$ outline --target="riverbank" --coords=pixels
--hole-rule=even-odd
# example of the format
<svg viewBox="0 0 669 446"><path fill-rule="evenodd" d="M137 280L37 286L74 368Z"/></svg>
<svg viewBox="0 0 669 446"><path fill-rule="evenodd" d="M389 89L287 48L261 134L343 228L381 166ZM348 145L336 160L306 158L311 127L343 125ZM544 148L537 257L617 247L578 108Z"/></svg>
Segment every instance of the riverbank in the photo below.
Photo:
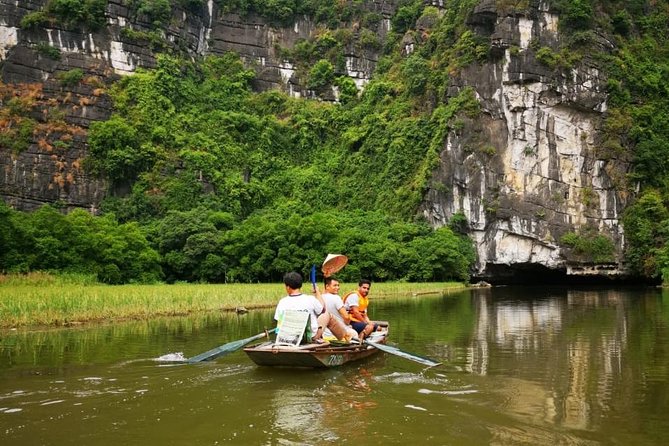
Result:
<svg viewBox="0 0 669 446"><path fill-rule="evenodd" d="M115 286L98 284L84 277L57 277L46 274L33 274L26 276L0 276L0 329L23 328L46 326L70 326L93 322L140 319L162 316L173 316L212 311L240 311L273 307L286 292L281 284L183 284L123 285ZM465 288L464 284L455 282L433 283L411 283L390 282L373 284L370 297L376 299L397 296L437 294ZM343 283L341 289L345 291L354 290L357 284Z"/></svg>

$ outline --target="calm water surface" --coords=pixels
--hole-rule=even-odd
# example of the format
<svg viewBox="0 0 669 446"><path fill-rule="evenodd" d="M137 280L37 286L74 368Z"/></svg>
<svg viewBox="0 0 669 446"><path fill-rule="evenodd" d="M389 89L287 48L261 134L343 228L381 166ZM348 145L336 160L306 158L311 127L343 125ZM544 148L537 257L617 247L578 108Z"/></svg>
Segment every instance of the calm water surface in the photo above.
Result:
<svg viewBox="0 0 669 446"><path fill-rule="evenodd" d="M669 292L652 288L618 289L497 288L444 295L379 299L372 301L372 317L391 322L391 345L444 362L442 366L427 368L402 358L381 353L366 361L324 371L258 368L241 351L208 363L188 365L155 360L169 353L192 356L229 341L257 334L271 322L272 311L255 311L242 316L212 314L202 317L167 319L44 332L4 332L0 334L0 438L2 445L206 445L229 444L270 445L334 444L527 445L665 445L669 435Z"/></svg>

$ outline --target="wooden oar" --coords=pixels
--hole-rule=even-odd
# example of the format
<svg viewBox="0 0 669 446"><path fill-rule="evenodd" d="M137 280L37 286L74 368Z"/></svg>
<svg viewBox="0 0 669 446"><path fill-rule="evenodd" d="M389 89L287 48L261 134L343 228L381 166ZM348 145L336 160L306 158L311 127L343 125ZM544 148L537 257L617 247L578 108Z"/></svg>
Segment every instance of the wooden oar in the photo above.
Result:
<svg viewBox="0 0 669 446"><path fill-rule="evenodd" d="M188 363L194 363L212 360L221 356L223 356L233 352L241 348L245 345L253 341L269 336L269 334L274 333L276 329L272 329L247 338L227 343L205 352L190 358L185 361Z"/></svg>
<svg viewBox="0 0 669 446"><path fill-rule="evenodd" d="M437 362L425 357L423 357L406 352L394 347L388 345L369 341L364 339L363 343L378 349L387 353L402 357L422 364L431 367L436 366L442 364L439 362Z"/></svg>

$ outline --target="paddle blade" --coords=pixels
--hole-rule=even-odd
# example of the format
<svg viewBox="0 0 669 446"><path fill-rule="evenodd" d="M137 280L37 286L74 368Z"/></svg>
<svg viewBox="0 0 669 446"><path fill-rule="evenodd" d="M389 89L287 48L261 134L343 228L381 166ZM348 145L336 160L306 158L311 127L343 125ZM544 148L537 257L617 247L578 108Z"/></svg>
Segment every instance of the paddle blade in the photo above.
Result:
<svg viewBox="0 0 669 446"><path fill-rule="evenodd" d="M315 291L316 287L316 266L314 265L313 264L310 273L310 280Z"/></svg>
<svg viewBox="0 0 669 446"><path fill-rule="evenodd" d="M402 357L422 364L431 367L436 366L442 364L439 362L437 362L425 357L423 357L406 352L394 347L384 344L369 341L365 340L364 343L372 346L378 349L387 353Z"/></svg>
<svg viewBox="0 0 669 446"><path fill-rule="evenodd" d="M266 332L260 333L251 337L227 343L193 357L187 359L186 363L194 363L212 360L228 354L240 349L245 345L255 340L260 339L276 331L273 329Z"/></svg>
<svg viewBox="0 0 669 446"><path fill-rule="evenodd" d="M325 277L329 277L341 270L348 262L348 257L344 255L340 254L328 254L323 264L321 269L325 276Z"/></svg>

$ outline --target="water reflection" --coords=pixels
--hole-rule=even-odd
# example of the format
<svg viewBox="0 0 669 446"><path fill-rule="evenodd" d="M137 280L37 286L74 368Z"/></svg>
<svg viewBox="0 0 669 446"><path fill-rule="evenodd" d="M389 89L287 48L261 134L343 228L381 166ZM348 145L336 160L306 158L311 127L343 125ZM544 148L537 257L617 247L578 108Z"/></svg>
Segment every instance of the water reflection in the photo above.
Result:
<svg viewBox="0 0 669 446"><path fill-rule="evenodd" d="M490 290L482 290L473 294L473 302L477 316L474 331L473 341L469 351L466 369L471 372L484 375L488 373L491 343L504 351L515 355L533 351L540 351L554 343L556 335L562 330L562 309L558 300L553 299L522 301L524 300L501 300L496 295L494 299Z"/></svg>
<svg viewBox="0 0 669 446"><path fill-rule="evenodd" d="M0 338L0 431L11 445L62 445L77 442L100 445L133 444L141 437L146 444L322 444L339 443L404 444L411 442L439 445L665 444L669 431L669 293L654 289L495 288L431 297L374 300L371 317L390 321L392 345L445 362L443 366L425 369L421 365L393 355L380 354L360 363L325 371L274 370L255 366L241 351L208 363L189 365L154 361L167 354L189 357L219 345L261 332L272 318L272 311L255 311L241 317L234 314L213 314L192 318L170 318L80 329L2 334Z"/></svg>
<svg viewBox="0 0 669 446"><path fill-rule="evenodd" d="M284 389L277 389L274 393L272 406L274 410L275 417L274 428L277 432L283 432L291 434L298 437L304 437L329 441L337 440L339 438L337 434L327 428L323 423L323 419L326 414L326 412L320 403L320 399L316 400L312 389L286 388Z"/></svg>
<svg viewBox="0 0 669 446"><path fill-rule="evenodd" d="M558 290L538 293L541 297L532 294L495 292L484 290L472 292L472 300L477 315L471 342L465 346L465 370L476 375L494 375L493 380L501 387L513 390L505 392L505 411L533 424L539 422L580 431L593 431L601 428L601 421L612 413L619 417L635 407L641 409L646 403L647 373L638 373L646 367L637 360L646 358L652 362L654 348L649 345L638 345L645 340L639 333L639 325L656 318L655 311L645 312L644 304L656 305L657 293L652 292L640 307L636 291L608 290ZM667 348L666 324L662 334L652 340ZM634 327L637 344L630 349L630 327ZM663 379L668 378L664 367ZM661 392L667 394L666 385ZM656 330L661 327L651 323Z"/></svg>
<svg viewBox="0 0 669 446"><path fill-rule="evenodd" d="M149 359L171 354L193 356L225 342L247 337L263 330L268 320L262 312L258 312L242 315L227 312L185 317L168 317L122 323L74 328L49 329L33 331L6 331L0 338L0 371L18 365L48 365L53 368L70 364L109 363L121 358L134 359ZM150 342L136 342L139 340L150 340Z"/></svg>
<svg viewBox="0 0 669 446"><path fill-rule="evenodd" d="M379 404L374 389L376 371L364 367L356 368L348 367L339 372L289 371L281 370L276 373L263 370L262 373L272 373L271 405L273 417L272 436L283 444L291 444L299 439L311 439L307 444L334 443L344 440L351 441L364 441L369 438L369 420L375 418ZM320 384L314 389L314 372L320 377Z"/></svg>

